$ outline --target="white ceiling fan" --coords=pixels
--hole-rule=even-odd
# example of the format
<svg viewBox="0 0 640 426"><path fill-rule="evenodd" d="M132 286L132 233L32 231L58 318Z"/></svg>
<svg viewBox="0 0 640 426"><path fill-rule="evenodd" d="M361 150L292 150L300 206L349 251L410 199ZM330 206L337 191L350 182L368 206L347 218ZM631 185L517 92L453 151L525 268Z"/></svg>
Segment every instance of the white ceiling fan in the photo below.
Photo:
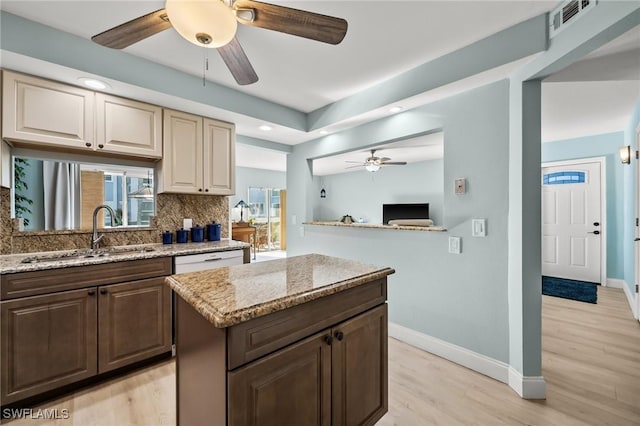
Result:
<svg viewBox="0 0 640 426"><path fill-rule="evenodd" d="M358 163L354 166L345 167L347 169L359 167L365 167L366 170L370 172L375 172L379 170L381 166L394 165L405 165L408 163L404 161L400 162L392 162L390 157L379 157L375 156L376 149L371 149L371 154L364 162L350 161L344 161L350 163Z"/></svg>

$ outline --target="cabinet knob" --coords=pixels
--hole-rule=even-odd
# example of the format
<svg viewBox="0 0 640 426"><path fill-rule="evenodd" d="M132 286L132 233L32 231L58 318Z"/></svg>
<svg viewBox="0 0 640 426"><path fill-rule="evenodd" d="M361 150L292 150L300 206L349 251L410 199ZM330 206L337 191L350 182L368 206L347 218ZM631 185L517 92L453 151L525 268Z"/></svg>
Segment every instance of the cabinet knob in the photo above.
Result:
<svg viewBox="0 0 640 426"><path fill-rule="evenodd" d="M201 192L204 190L201 188L199 188L198 191Z"/></svg>
<svg viewBox="0 0 640 426"><path fill-rule="evenodd" d="M98 146L100 149L104 148L104 145L103 144L99 144Z"/></svg>
<svg viewBox="0 0 640 426"><path fill-rule="evenodd" d="M92 144L88 142L87 142L84 144L88 147L91 147Z"/></svg>
<svg viewBox="0 0 640 426"><path fill-rule="evenodd" d="M88 293L89 296L91 296L95 295L95 290L89 290Z"/></svg>
<svg viewBox="0 0 640 426"><path fill-rule="evenodd" d="M100 294L104 294L103 295L108 293L108 290L106 288L102 288L101 290L100 288Z"/></svg>
<svg viewBox="0 0 640 426"><path fill-rule="evenodd" d="M331 345L333 341L333 337L330 335L326 335L324 341L325 339L325 341L327 345Z"/></svg>
<svg viewBox="0 0 640 426"><path fill-rule="evenodd" d="M340 331L339 331L335 333L335 336L338 341L342 341L344 337L344 333Z"/></svg>
<svg viewBox="0 0 640 426"><path fill-rule="evenodd" d="M209 191L208 187L206 190L205 188L205 192L209 192Z"/></svg>

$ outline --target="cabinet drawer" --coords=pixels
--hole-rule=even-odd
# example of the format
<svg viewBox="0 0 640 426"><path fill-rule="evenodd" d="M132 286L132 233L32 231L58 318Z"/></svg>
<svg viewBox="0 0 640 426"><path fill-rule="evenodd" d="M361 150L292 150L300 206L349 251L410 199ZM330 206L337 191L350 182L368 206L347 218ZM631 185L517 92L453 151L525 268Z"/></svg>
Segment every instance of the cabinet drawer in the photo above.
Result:
<svg viewBox="0 0 640 426"><path fill-rule="evenodd" d="M107 263L94 265L79 266L49 270L1 275L0 280L0 299L2 300L74 289L150 278L171 275L171 257L157 258Z"/></svg>
<svg viewBox="0 0 640 426"><path fill-rule="evenodd" d="M281 311L261 317L230 327L227 334L228 368L231 370L301 339L356 315L375 306L384 303L387 297L386 284L386 278L379 280Z"/></svg>

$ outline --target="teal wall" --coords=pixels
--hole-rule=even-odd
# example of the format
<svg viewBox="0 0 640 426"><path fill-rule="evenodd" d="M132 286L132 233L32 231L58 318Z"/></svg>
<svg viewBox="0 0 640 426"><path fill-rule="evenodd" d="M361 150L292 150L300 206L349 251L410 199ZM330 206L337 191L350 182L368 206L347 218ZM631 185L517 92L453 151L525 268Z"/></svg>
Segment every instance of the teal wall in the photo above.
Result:
<svg viewBox="0 0 640 426"><path fill-rule="evenodd" d="M370 223L382 223L382 204L387 203L429 203L430 211L430 217L438 225L443 223L443 214L444 182L443 159L434 160L408 164L404 166L393 166L383 167L380 171L373 173L364 170L319 177L314 177L317 184L317 198L322 187L327 191L327 198L319 200L319 206L315 220L336 220L348 213L355 218L361 218Z"/></svg>
<svg viewBox="0 0 640 426"><path fill-rule="evenodd" d="M288 233L288 251L291 255L316 252L392 267L397 272L389 278L389 307L390 321L466 348L500 361L509 362L508 341L507 262L509 81L501 81L435 103L352 129L348 134L296 146L288 158L287 186L289 199L289 228L295 215L297 223ZM347 149L366 148L362 141L374 144L387 140L396 140L439 129L444 131L443 189L443 223L448 232L431 232L341 228L308 225L301 226L302 221L313 220L322 209L317 184L313 180L307 159L328 155ZM488 234L485 238L471 238L471 218L487 218ZM462 255L448 254L448 236L462 236ZM468 192L462 196L453 194L453 180L461 177L467 178ZM351 188L352 196L357 197L358 188Z"/></svg>
<svg viewBox="0 0 640 426"><path fill-rule="evenodd" d="M624 238L622 239L624 255L624 279L632 294L634 294L636 281L635 272L634 250L635 222L636 215L634 202L636 195L636 169L638 166L638 161L634 159L629 166L624 167L623 180L624 180L623 231ZM634 151L638 148L636 138L636 130L640 124L640 98L636 104L630 120L624 135L624 145L630 145Z"/></svg>
<svg viewBox="0 0 640 426"><path fill-rule="evenodd" d="M621 164L619 160L619 149L624 143L625 133L619 132L596 135L573 139L542 143L542 162L549 162L594 157L605 157L606 169L606 199L607 207L606 211L607 253L607 278L624 279L624 252L623 243L624 239L623 220L625 196L625 188L624 175L625 169L630 167Z"/></svg>
<svg viewBox="0 0 640 426"><path fill-rule="evenodd" d="M229 197L229 205L231 212L230 216L232 220L239 220L239 212L235 218L234 207L241 199L248 203L248 187L258 187L280 189L286 189L286 173L278 171L243 167L236 167L236 194ZM244 210L244 219L248 219L248 209Z"/></svg>

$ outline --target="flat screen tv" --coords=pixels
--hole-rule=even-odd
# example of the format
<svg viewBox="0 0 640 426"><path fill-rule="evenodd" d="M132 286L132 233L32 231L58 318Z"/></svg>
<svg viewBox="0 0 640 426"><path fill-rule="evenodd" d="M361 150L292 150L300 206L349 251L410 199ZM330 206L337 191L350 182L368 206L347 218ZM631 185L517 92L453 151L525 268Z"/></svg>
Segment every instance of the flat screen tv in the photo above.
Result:
<svg viewBox="0 0 640 426"><path fill-rule="evenodd" d="M383 204L383 224L388 224L389 220L400 219L429 219L429 203L414 203L412 204Z"/></svg>

